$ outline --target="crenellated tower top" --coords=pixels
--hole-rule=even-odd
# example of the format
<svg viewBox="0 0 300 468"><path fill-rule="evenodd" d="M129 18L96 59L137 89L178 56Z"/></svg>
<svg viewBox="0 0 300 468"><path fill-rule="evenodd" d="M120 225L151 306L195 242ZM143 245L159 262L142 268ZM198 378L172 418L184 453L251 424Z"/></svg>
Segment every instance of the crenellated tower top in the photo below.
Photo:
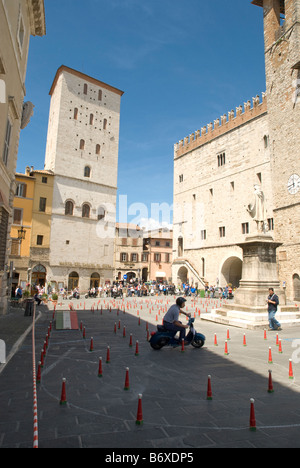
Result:
<svg viewBox="0 0 300 468"><path fill-rule="evenodd" d="M242 105L236 107L236 111L232 110L225 114L205 126L185 138L174 145L174 160L193 150L206 144L214 139L231 131L266 113L267 111L267 102L266 93L262 93L262 101L258 95L252 99L252 107L250 100L244 103L244 110Z"/></svg>

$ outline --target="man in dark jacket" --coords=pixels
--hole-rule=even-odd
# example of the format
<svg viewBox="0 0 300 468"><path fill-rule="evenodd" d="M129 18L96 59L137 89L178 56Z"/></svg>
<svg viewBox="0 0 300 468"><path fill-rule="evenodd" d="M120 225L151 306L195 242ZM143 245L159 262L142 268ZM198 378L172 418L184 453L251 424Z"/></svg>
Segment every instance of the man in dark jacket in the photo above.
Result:
<svg viewBox="0 0 300 468"><path fill-rule="evenodd" d="M281 330L281 324L275 319L275 315L279 304L279 300L278 296L274 293L274 289L273 288L269 288L269 295L267 300L268 308L269 324L270 330Z"/></svg>

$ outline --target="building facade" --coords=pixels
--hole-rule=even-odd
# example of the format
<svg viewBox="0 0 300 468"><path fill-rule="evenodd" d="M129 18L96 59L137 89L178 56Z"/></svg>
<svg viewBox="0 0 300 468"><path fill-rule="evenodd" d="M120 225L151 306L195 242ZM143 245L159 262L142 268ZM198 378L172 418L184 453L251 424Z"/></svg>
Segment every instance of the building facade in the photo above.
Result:
<svg viewBox="0 0 300 468"><path fill-rule="evenodd" d="M26 92L25 83L30 36L42 36L46 33L44 4L44 0L0 0L0 149L1 153L0 160L0 314L6 313L7 307L8 290L7 286L8 258L10 251L10 233L13 211L13 202L16 190L15 176L20 132L21 128L25 128L30 114L26 113L23 107L23 103Z"/></svg>
<svg viewBox="0 0 300 468"><path fill-rule="evenodd" d="M143 265L143 277L148 281L153 281L165 283L172 283L172 261L173 239L173 234L172 230L162 228L152 231L148 231L144 233L144 242L143 261L147 261L147 266Z"/></svg>
<svg viewBox="0 0 300 468"><path fill-rule="evenodd" d="M78 286L81 291L87 291L95 281L103 283L113 281L114 246L118 160L120 107L122 91L91 77L63 65L58 70L50 91L51 99L45 162L45 169L54 173L54 179L49 260L49 267L47 271L47 278L70 290Z"/></svg>
<svg viewBox="0 0 300 468"><path fill-rule="evenodd" d="M114 265L115 269L114 280L119 281L123 281L125 278L128 283L131 279L138 280L142 280L142 269L144 264L143 259L143 231L139 226L131 224L118 223L116 224L115 243L114 247L115 253L115 260Z"/></svg>
<svg viewBox="0 0 300 468"><path fill-rule="evenodd" d="M264 7L264 21L267 91L261 98L257 97L214 121L175 145L174 154L174 241L173 282L189 281L203 288L206 282L212 285L225 286L229 283L238 288L242 270L242 251L237 245L245 240L246 235L256 232L256 227L248 212L254 198L254 185L263 191L268 229L275 239L283 244L278 251L278 265L280 281L286 288L287 297L292 300L299 298L299 274L300 256L299 247L300 213L299 200L300 192L299 123L299 112L300 100L297 89L299 78L299 22L300 6L298 0L256 0L251 3Z"/></svg>
<svg viewBox="0 0 300 468"><path fill-rule="evenodd" d="M12 284L13 290L18 283L24 288L28 284L35 286L39 285L46 286L46 277L45 272L49 264L49 257L52 203L53 185L54 178L52 172L41 170L36 170L32 167L27 166L24 174L16 173L16 183L17 187L13 205L13 218L10 235L11 239L11 248L9 260L13 263L13 271ZM22 240L21 238L20 229L24 231Z"/></svg>
<svg viewBox="0 0 300 468"><path fill-rule="evenodd" d="M278 250L278 258L279 276L282 282L286 287L287 296L292 299L300 300L300 4L299 0L253 0L253 4L263 8L266 74L266 85L268 100L268 111L269 135L271 150L271 168L274 202L274 212L275 240L283 244Z"/></svg>

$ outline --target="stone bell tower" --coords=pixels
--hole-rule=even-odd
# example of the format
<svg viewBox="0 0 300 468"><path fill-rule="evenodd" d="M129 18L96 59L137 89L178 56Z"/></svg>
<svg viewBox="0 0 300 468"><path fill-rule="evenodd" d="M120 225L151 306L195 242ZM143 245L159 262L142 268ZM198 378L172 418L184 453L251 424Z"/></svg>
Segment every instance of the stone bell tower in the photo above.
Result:
<svg viewBox="0 0 300 468"><path fill-rule="evenodd" d="M269 138L274 201L274 218L275 240L283 244L277 251L280 281L286 288L287 299L300 300L300 156L300 0L253 0L252 4L263 7L264 23L265 56L267 97L269 128Z"/></svg>

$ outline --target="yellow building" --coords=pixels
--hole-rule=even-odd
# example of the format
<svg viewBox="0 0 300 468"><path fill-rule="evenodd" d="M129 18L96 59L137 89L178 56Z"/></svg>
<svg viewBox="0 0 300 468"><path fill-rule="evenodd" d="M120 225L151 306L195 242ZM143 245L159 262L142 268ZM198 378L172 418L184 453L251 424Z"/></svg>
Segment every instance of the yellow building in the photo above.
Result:
<svg viewBox="0 0 300 468"><path fill-rule="evenodd" d="M50 231L51 227L52 198L54 177L52 172L40 170L35 170L26 166L25 174L16 174L16 178L17 188L13 204L13 218L11 230L11 251L10 260L13 264L12 291L19 283L24 289L29 282L32 285L46 285L46 273L49 262Z"/></svg>
<svg viewBox="0 0 300 468"><path fill-rule="evenodd" d="M35 191L33 203L32 228L31 235L29 271L29 277L31 285L45 285L46 281L50 282L52 278L47 278L47 270L49 266L50 240L53 191L54 179L54 175L51 171L39 170L32 170L31 175L35 180Z"/></svg>
<svg viewBox="0 0 300 468"><path fill-rule="evenodd" d="M12 287L13 291L19 282L24 287L28 281L28 273L30 254L30 250L32 223L33 202L35 187L35 179L29 175L31 173L22 174L16 173L16 183L17 187L13 203L13 215L10 235L11 239L11 250L10 261L13 262L13 272ZM21 230L23 231L23 235L21 235Z"/></svg>

